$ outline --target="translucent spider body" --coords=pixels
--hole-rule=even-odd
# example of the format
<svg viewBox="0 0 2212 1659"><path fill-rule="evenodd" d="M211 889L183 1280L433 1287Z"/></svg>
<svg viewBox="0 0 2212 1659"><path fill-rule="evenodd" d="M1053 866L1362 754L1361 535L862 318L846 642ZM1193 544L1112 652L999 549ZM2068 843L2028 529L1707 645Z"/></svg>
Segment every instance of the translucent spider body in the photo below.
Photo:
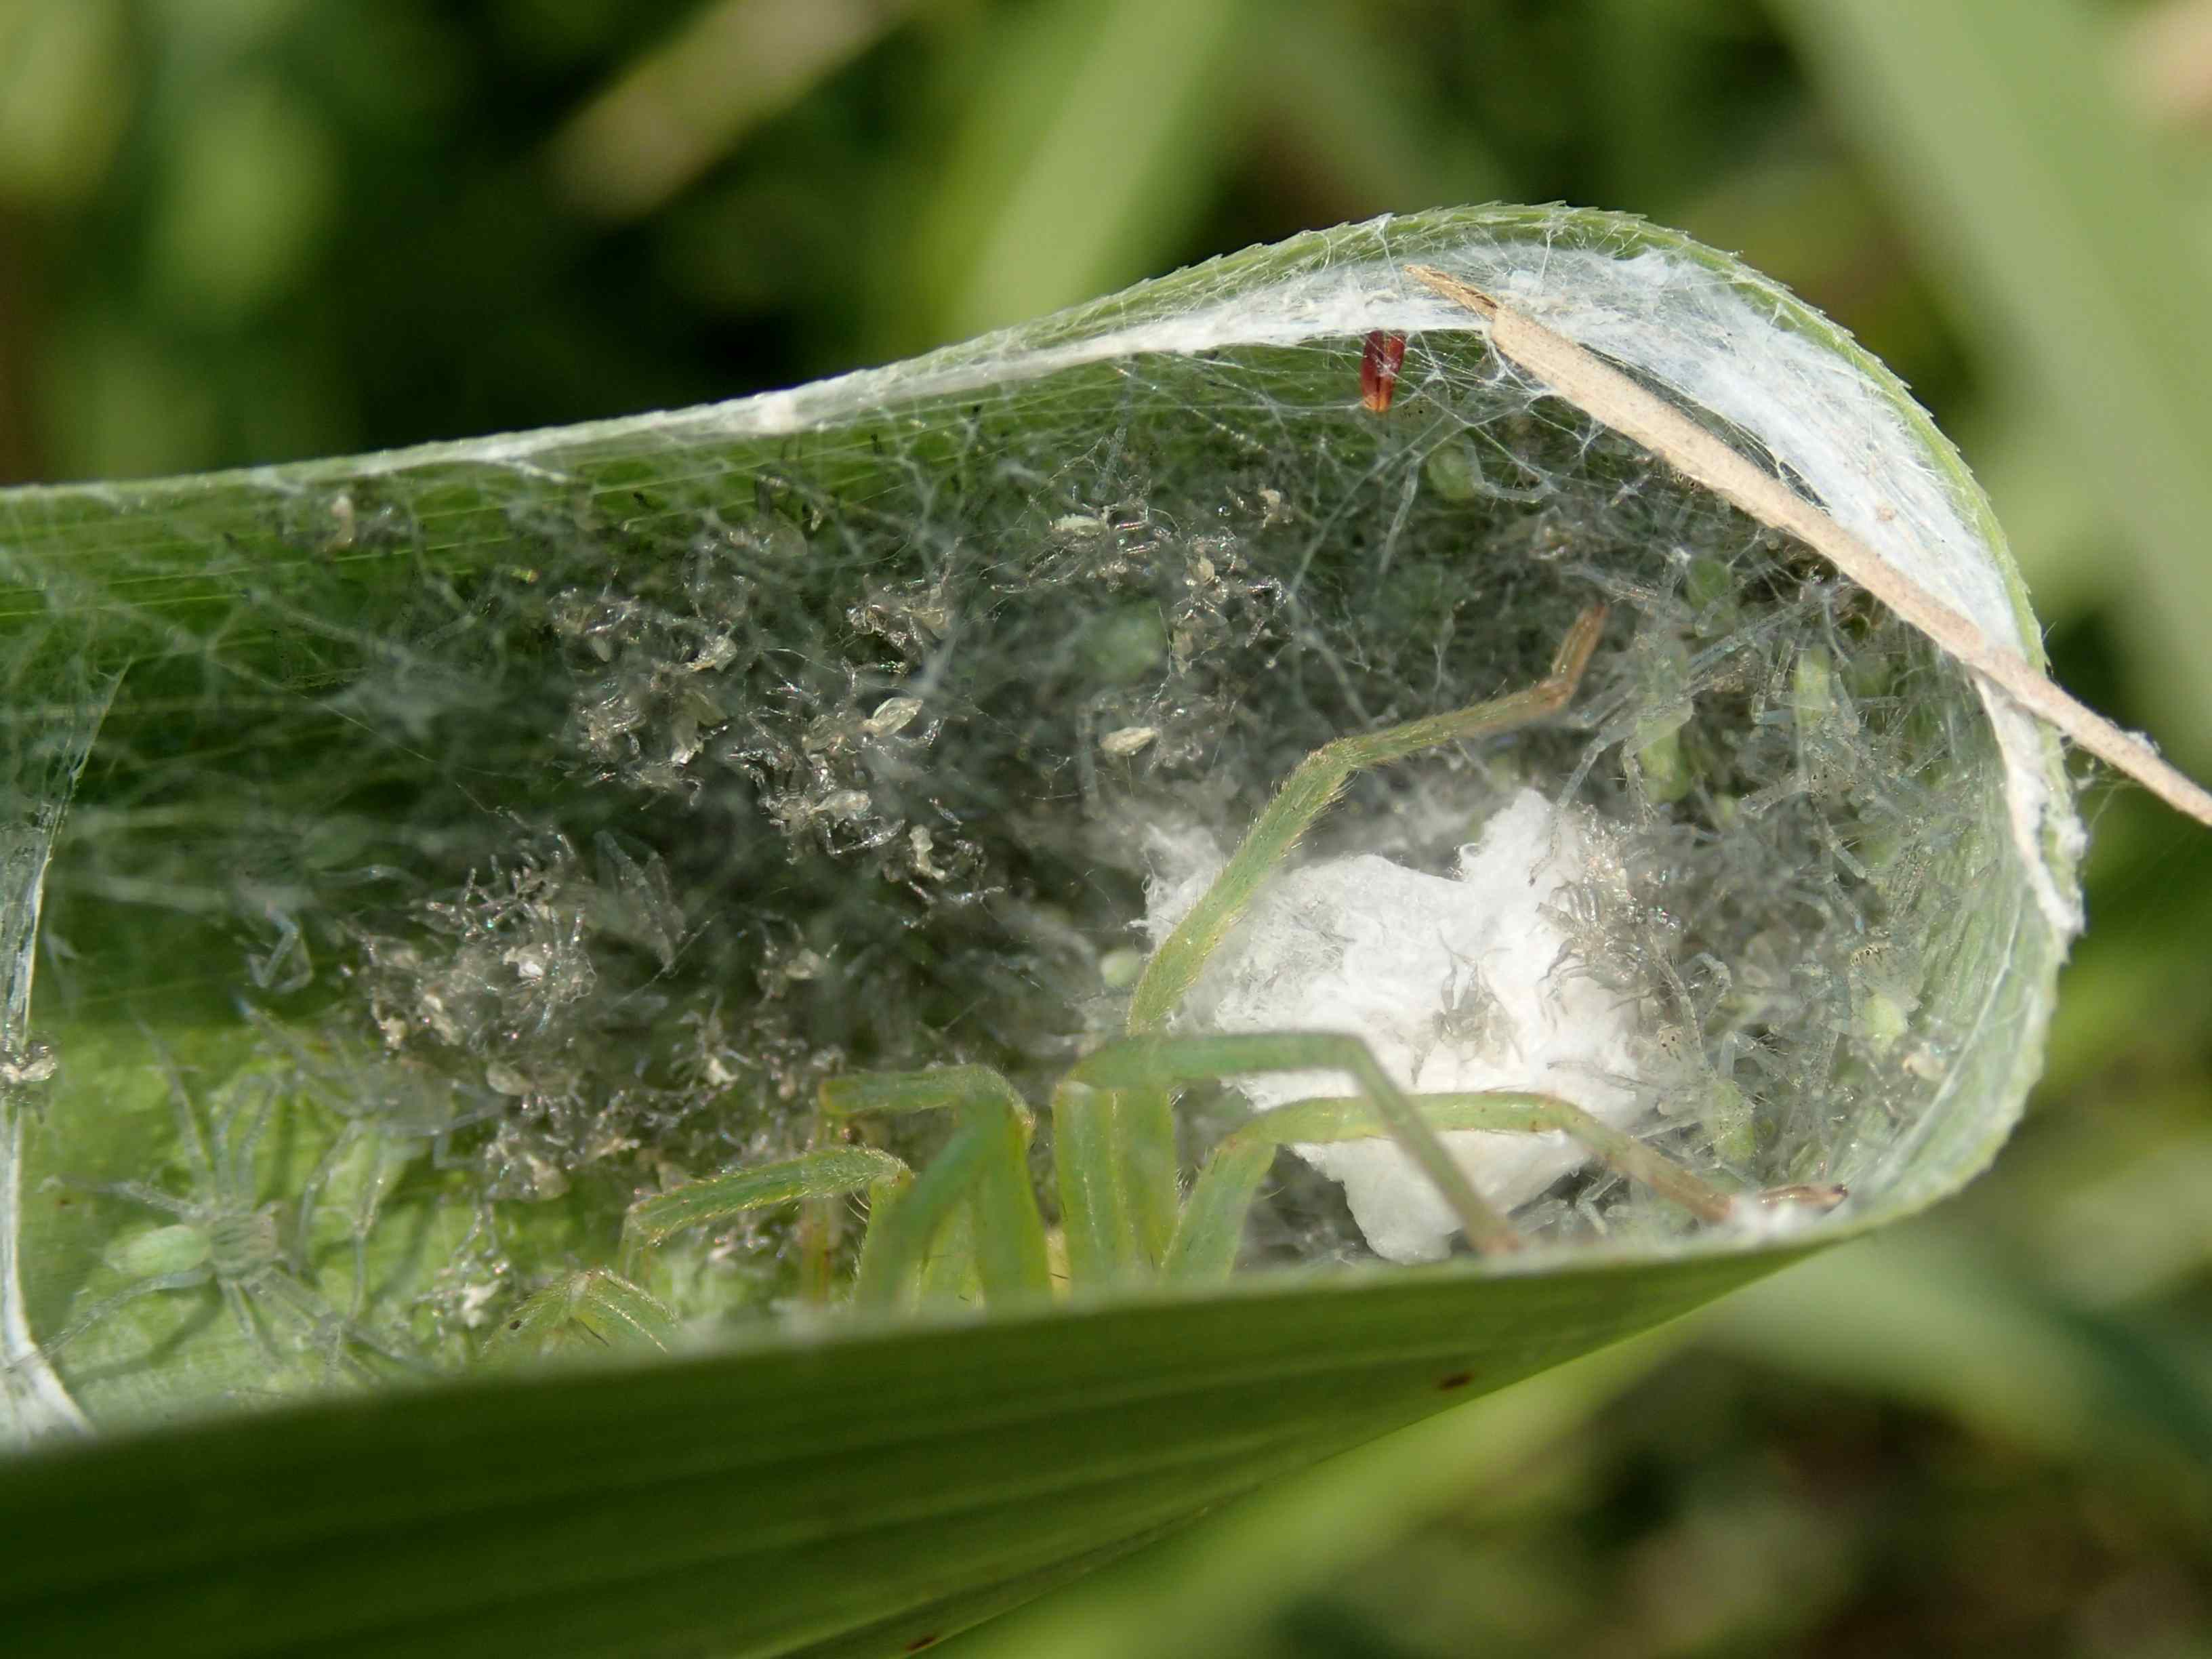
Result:
<svg viewBox="0 0 2212 1659"><path fill-rule="evenodd" d="M391 1191L416 1159L427 1153L440 1169L453 1162L448 1146L453 1133L497 1114L497 1105L468 1099L450 1082L404 1057L364 1057L342 1042L290 1029L250 1004L240 1003L240 1013L262 1036L266 1054L286 1072L290 1080L342 1127L309 1176L300 1197L291 1251L295 1261L307 1261L313 1249L313 1228L333 1213L344 1226L353 1258L354 1280L348 1315L357 1321L363 1312L368 1279L368 1243Z"/></svg>
<svg viewBox="0 0 2212 1659"><path fill-rule="evenodd" d="M283 1246L281 1204L259 1201L255 1157L275 1107L277 1090L267 1079L238 1082L222 1091L204 1125L177 1064L164 1052L160 1057L175 1124L177 1152L190 1188L182 1194L146 1182L62 1183L127 1200L174 1219L168 1224L119 1237L103 1253L106 1264L130 1282L96 1302L44 1346L51 1356L124 1308L149 1296L212 1289L240 1332L278 1373L304 1354L312 1355L325 1370L366 1382L380 1376L361 1356L365 1350L399 1362L399 1356L329 1304Z"/></svg>

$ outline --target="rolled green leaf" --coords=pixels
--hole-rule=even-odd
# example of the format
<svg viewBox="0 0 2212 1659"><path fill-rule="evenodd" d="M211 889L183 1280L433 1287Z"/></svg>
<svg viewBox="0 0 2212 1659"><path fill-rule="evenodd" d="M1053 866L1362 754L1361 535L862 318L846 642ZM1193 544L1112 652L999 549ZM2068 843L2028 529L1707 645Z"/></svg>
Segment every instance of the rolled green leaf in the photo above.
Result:
<svg viewBox="0 0 2212 1659"><path fill-rule="evenodd" d="M14 1652L889 1653L915 1650L1286 1470L1671 1317L1807 1251L1937 1201L1985 1166L2020 1114L2076 910L2075 823L2056 744L1796 544L1714 498L1489 350L1481 320L1404 274L1422 263L1508 301L1695 416L2018 651L2038 635L1984 497L1900 386L1817 314L1727 258L1626 218L1557 209L1486 208L1351 226L1233 257L915 362L706 409L295 467L0 494L0 629L11 717L4 759L0 1335L16 1458L0 1483L0 1623ZM1388 1265L1455 1248L1397 1147L1369 1139L1277 1158L1226 1284L1082 1285L1066 1305L960 1317L952 1273L915 1316L847 1309L871 1170L927 1169L956 1127L945 1111L824 1113L826 1079L988 1066L1038 1109L1078 1058L1126 1029L1142 964L1304 758L1334 741L1484 704L1539 683L1572 626L1605 606L1598 651L1564 709L1362 770L1302 836L1171 1011L1176 1030L1349 1032L1408 1091L1550 1092L1727 1190L1848 1186L1833 1213L1746 1204L1717 1225L1549 1139L1456 1130L1445 1144L1530 1244L1510 1257ZM1224 1077L1179 1096L1184 1181L1274 1085ZM851 1180L796 1182L777 1210L745 1178L850 1140ZM636 1201L657 1206L635 1280L607 1281ZM1050 1121L1029 1154L1049 1210ZM1342 1091L1290 1074L1281 1101Z"/></svg>

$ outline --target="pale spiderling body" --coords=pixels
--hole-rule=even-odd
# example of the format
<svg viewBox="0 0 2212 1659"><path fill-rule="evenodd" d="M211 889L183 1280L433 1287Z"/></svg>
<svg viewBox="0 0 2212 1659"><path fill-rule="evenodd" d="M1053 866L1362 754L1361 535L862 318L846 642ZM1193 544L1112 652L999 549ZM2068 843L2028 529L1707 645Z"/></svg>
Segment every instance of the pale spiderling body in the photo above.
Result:
<svg viewBox="0 0 2212 1659"><path fill-rule="evenodd" d="M306 1359L321 1372L370 1383L382 1375L362 1356L372 1353L403 1364L404 1360L354 1317L334 1308L306 1275L303 1255L285 1246L282 1204L259 1200L256 1157L276 1103L277 1086L267 1078L238 1079L218 1091L204 1127L179 1068L165 1052L160 1056L176 1127L176 1157L189 1186L184 1194L143 1182L52 1183L120 1198L173 1219L116 1237L102 1254L106 1266L127 1281L76 1314L70 1324L43 1345L52 1357L118 1311L146 1297L212 1290L240 1331L278 1376ZM296 1236L303 1242L308 1233L304 1216Z"/></svg>

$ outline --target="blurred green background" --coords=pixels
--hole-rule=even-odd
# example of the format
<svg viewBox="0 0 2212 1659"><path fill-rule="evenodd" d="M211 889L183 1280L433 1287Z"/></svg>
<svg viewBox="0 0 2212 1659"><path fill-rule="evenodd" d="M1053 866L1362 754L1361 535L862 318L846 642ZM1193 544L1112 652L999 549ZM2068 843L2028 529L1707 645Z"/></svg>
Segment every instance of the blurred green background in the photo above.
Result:
<svg viewBox="0 0 2212 1659"><path fill-rule="evenodd" d="M0 483L150 475L370 448L723 398L908 354L1249 243L1378 212L1502 198L1630 209L1743 254L1846 324L1914 385L1989 484L2032 584L2061 678L2204 775L2212 757L2212 0L0 0ZM1107 1574L948 1647L968 1655L1438 1656L1467 1653L1984 1652L2170 1656L2212 1650L2212 841L2132 791L2089 779L2091 932L2076 951L2033 1115L1996 1173L1935 1217L1796 1269L1692 1322L1460 1410L1231 1511Z"/></svg>

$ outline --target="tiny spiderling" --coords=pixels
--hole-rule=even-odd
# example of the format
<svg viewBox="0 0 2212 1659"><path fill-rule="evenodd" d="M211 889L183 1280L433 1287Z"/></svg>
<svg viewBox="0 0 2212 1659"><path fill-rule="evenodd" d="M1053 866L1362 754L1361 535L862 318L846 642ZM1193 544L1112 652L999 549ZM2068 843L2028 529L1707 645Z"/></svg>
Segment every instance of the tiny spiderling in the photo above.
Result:
<svg viewBox="0 0 2212 1659"><path fill-rule="evenodd" d="M275 1370L282 1371L301 1355L311 1355L325 1372L363 1384L381 1381L382 1374L362 1357L368 1352L404 1365L401 1355L358 1320L332 1306L306 1275L305 1261L283 1245L280 1203L259 1200L256 1156L275 1108L277 1087L265 1077L235 1080L219 1092L204 1124L179 1066L165 1050L158 1053L175 1127L178 1158L190 1186L182 1194L143 1182L82 1182L58 1180L50 1183L126 1200L174 1219L116 1239L105 1252L104 1264L127 1282L100 1298L44 1346L47 1356L54 1355L126 1306L149 1296L212 1289L240 1331ZM308 1236L304 1216L296 1237Z"/></svg>

